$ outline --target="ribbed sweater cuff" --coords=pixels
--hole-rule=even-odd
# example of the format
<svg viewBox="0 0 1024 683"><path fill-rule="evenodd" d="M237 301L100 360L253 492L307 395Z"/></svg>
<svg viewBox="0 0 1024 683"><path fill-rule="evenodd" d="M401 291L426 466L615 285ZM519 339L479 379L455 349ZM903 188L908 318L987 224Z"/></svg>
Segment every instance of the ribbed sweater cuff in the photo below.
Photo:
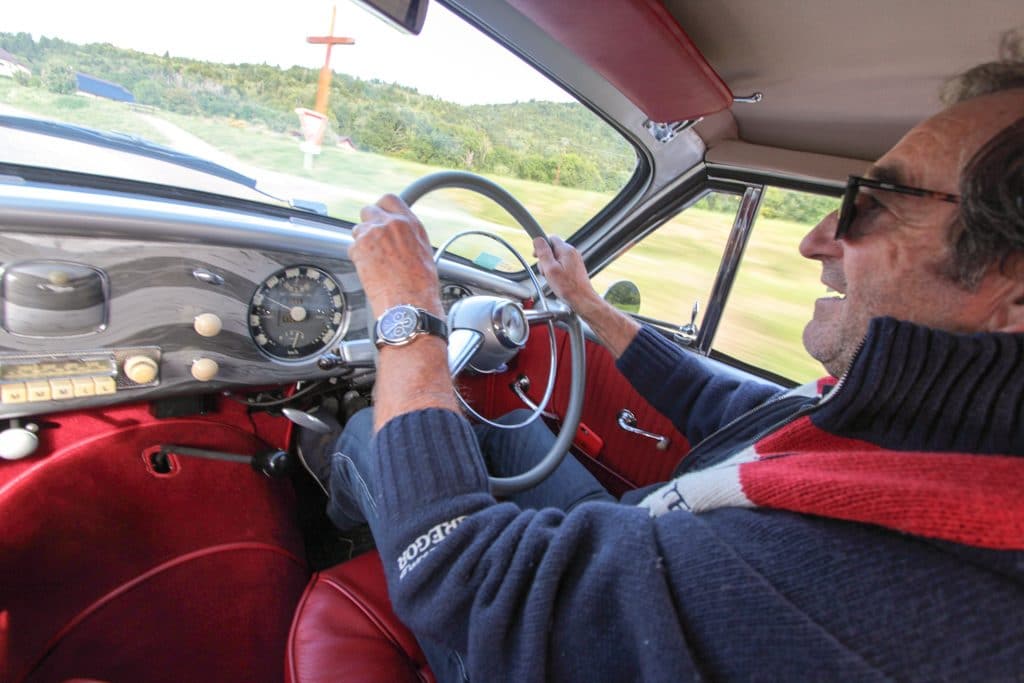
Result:
<svg viewBox="0 0 1024 683"><path fill-rule="evenodd" d="M680 364L689 354L684 354L682 359L678 348L648 326L644 325L631 343L616 362L616 367L636 386L658 387L665 383L665 378L679 372Z"/></svg>
<svg viewBox="0 0 1024 683"><path fill-rule="evenodd" d="M441 500L468 493L488 491L488 479L476 437L471 427L463 417L449 410L433 408L403 414L388 421L373 439L372 446L383 516L387 519L403 511L410 511Z"/></svg>

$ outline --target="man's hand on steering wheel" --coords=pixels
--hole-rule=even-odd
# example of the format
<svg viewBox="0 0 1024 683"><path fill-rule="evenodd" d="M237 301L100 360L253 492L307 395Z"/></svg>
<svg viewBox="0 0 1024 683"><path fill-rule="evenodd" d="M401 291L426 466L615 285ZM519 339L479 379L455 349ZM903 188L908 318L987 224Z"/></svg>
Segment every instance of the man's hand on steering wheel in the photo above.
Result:
<svg viewBox="0 0 1024 683"><path fill-rule="evenodd" d="M525 312L521 300L485 295L468 297L459 301L448 315L448 345L429 328L409 342L407 335L395 349L385 337L377 362L374 421L378 431L389 419L421 409L440 408L460 412L460 404L480 420L488 420L473 411L454 389L451 376L469 367L485 372L498 370L527 343L529 325L546 325L551 343L551 360L544 398L534 409L534 418L540 415L551 393L557 369L555 322L566 326L569 348L568 399L560 429L552 448L532 468L515 476L490 478L492 494L500 496L535 486L554 471L570 448L582 411L585 380L585 347L581 323L571 310L563 306L552 307L526 260L506 241L495 235L474 230L454 236L431 258L431 247L425 229L408 207L426 193L448 187L466 188L489 198L507 211L531 237L544 238L544 231L524 207L504 189L483 177L460 171L443 171L420 179L403 190L401 197L385 196L374 206L364 208L361 223L353 229L353 245L348 249L374 315L402 315L403 325L409 314L403 304L409 304L439 317L443 315L436 262L454 240L469 234L481 235L502 243L520 263L533 286L538 308ZM563 281L574 282L581 303L593 297L603 304L586 282L586 273L577 253L558 239L555 253L548 253L552 263L565 260L561 267L575 273Z"/></svg>
<svg viewBox="0 0 1024 683"><path fill-rule="evenodd" d="M538 259L538 263L541 273L557 296L564 301L581 316L587 318L589 312L601 305L601 298L592 287L583 259L577 250L557 236L551 235L547 239L537 238L533 239L534 254Z"/></svg>
<svg viewBox="0 0 1024 683"><path fill-rule="evenodd" d="M372 311L378 315L388 308L400 304L411 304L438 316L444 317L439 291L440 286L429 238L422 224L402 199L392 194L383 196L376 204L364 207L361 211L361 222L351 231L354 239L349 255L355 266Z"/></svg>
<svg viewBox="0 0 1024 683"><path fill-rule="evenodd" d="M589 324L594 333L598 335L615 358L620 356L639 332L640 326L633 318L619 311L605 301L592 287L583 259L577 250L556 236L550 236L547 241L541 238L534 239L534 248L540 270L555 293Z"/></svg>
<svg viewBox="0 0 1024 683"><path fill-rule="evenodd" d="M386 195L375 205L365 207L361 213L362 222L353 229L353 243L349 251L373 314L378 316L394 306L408 304L439 317L444 316L439 293L439 281L428 236L421 223L401 199L393 195ZM438 408L459 412L447 366L445 339L429 334L420 336L401 348L385 346L380 352L375 389L374 425L377 430L394 417L421 409Z"/></svg>

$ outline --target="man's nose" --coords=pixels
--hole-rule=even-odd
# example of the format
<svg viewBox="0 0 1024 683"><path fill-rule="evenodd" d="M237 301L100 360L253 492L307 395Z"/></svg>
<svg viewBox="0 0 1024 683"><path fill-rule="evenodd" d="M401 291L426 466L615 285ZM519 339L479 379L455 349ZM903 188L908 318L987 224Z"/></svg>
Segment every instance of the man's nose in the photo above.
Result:
<svg viewBox="0 0 1024 683"><path fill-rule="evenodd" d="M822 219L819 223L806 234L799 245L799 250L802 256L809 259L837 258L842 255L842 245L840 241L835 239L835 234L838 217L838 211L833 211Z"/></svg>

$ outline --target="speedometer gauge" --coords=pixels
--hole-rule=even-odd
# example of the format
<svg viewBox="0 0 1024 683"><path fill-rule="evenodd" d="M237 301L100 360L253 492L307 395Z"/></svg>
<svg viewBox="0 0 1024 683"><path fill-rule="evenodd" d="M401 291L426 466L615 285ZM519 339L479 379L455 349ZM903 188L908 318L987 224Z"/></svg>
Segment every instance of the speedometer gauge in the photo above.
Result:
<svg viewBox="0 0 1024 683"><path fill-rule="evenodd" d="M471 296L472 292L467 288L459 284L448 284L441 287L441 298L444 311L448 312L453 304L460 299Z"/></svg>
<svg viewBox="0 0 1024 683"><path fill-rule="evenodd" d="M254 293L249 310L249 330L254 341L264 353L281 360L299 360L317 355L344 333L347 322L347 313L345 300L339 285L327 272L311 266L293 266L278 272L266 279Z"/></svg>

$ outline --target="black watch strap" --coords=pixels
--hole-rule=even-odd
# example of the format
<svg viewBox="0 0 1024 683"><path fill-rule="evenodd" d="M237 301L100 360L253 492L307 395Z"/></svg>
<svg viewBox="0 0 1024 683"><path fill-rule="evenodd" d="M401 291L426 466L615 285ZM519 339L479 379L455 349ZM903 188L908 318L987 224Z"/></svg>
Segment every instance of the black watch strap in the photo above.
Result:
<svg viewBox="0 0 1024 683"><path fill-rule="evenodd" d="M445 320L428 312L423 309L417 309L419 314L423 329L426 333L440 338L447 341L448 333L448 328Z"/></svg>

